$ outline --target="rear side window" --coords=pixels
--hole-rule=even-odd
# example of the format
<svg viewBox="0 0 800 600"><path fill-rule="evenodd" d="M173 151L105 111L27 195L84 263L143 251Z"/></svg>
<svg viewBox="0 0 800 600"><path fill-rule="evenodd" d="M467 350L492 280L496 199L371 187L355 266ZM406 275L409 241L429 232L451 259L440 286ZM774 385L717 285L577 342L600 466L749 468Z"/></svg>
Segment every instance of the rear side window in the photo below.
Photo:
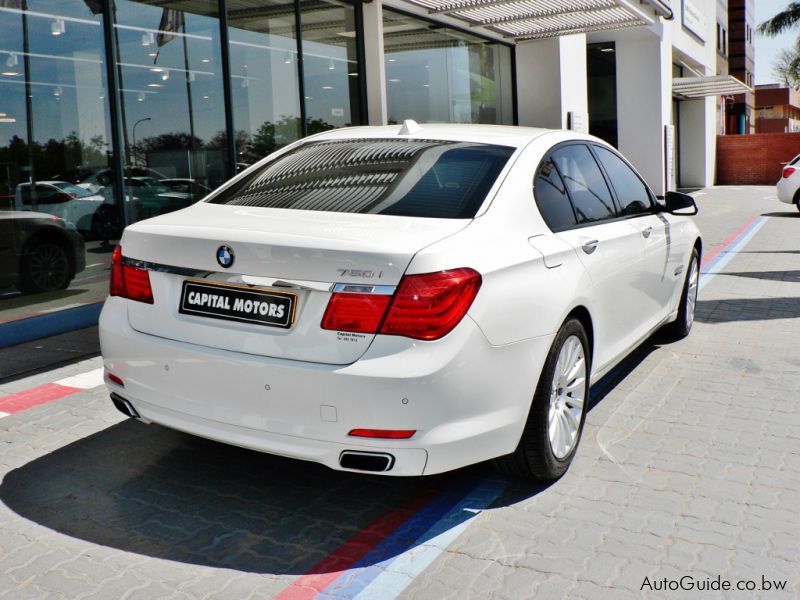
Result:
<svg viewBox="0 0 800 600"><path fill-rule="evenodd" d="M603 147L595 146L596 153L607 174L616 193L622 215L638 215L651 212L653 207L649 192L646 186L631 168L617 155Z"/></svg>
<svg viewBox="0 0 800 600"><path fill-rule="evenodd" d="M599 167L587 146L580 144L573 144L556 149L552 154L552 159L564 181L571 197L578 224L587 223L616 217L615 208L608 187Z"/></svg>
<svg viewBox="0 0 800 600"><path fill-rule="evenodd" d="M419 217L460 219L473 218L515 149L511 147L473 143L421 140L358 139L307 143L265 165L212 199L211 203L255 207L294 209L346 213L363 213Z"/></svg>
<svg viewBox="0 0 800 600"><path fill-rule="evenodd" d="M563 182L551 159L542 164L537 173L534 184L534 193L537 205L542 216L549 228L553 231L561 231L575 225L576 221L572 207Z"/></svg>

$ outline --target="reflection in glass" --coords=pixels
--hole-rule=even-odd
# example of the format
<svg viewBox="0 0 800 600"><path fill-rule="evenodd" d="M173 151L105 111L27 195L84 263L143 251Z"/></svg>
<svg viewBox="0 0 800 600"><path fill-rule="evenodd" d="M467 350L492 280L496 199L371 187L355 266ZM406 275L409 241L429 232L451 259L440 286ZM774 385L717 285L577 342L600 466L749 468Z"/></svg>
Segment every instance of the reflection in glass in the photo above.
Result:
<svg viewBox="0 0 800 600"><path fill-rule="evenodd" d="M359 74L358 69L355 20L355 8L349 5L329 0L304 0L300 2L301 10L304 82L307 128L307 135L333 128L361 124Z"/></svg>
<svg viewBox="0 0 800 600"><path fill-rule="evenodd" d="M511 51L510 47L444 26L384 9L383 20L388 114L390 123L397 123L409 118L422 122L438 122L512 124Z"/></svg>
<svg viewBox="0 0 800 600"><path fill-rule="evenodd" d="M166 179L183 179L206 188L218 187L227 177L229 171L225 159L227 142L221 69L221 58L216 0L179 1L151 3L128 0L117 0L115 33L119 54L118 65L122 102L123 138L126 160L125 186L126 190L126 221L130 223L182 208L197 200L192 193L176 192L160 181Z"/></svg>
<svg viewBox="0 0 800 600"><path fill-rule="evenodd" d="M302 137L294 2L290 0L266 0L254 9L250 0L227 0L228 12L231 72L231 88L236 136L237 159L239 168L249 165L277 149Z"/></svg>
<svg viewBox="0 0 800 600"><path fill-rule="evenodd" d="M86 179L99 172L108 171L112 152L110 134L101 2L78 0L5 0L0 3L0 323L65 306L99 301L106 294L108 262L99 215L113 207L114 198L102 196L101 186L87 184Z"/></svg>

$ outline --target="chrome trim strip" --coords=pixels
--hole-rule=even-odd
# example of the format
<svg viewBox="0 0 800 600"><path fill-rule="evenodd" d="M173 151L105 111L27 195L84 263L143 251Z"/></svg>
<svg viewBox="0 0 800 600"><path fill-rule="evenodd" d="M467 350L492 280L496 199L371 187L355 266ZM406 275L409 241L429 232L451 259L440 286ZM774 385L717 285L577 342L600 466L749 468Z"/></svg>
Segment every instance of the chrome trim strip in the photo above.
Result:
<svg viewBox="0 0 800 600"><path fill-rule="evenodd" d="M387 295L393 295L397 286L385 285L355 284L353 283L338 283L333 285L332 290L335 293L351 293L364 294Z"/></svg>
<svg viewBox="0 0 800 600"><path fill-rule="evenodd" d="M151 271L168 273L183 276L193 276L206 275L212 273L212 271L205 271L180 267L139 260L123 256L122 263L126 265Z"/></svg>

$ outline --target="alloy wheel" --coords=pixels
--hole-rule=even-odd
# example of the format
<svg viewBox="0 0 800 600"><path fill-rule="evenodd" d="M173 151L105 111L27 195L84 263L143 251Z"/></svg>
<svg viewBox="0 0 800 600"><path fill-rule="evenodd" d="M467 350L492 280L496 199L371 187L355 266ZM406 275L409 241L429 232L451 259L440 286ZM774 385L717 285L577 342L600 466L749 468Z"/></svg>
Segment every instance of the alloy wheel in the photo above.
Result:
<svg viewBox="0 0 800 600"><path fill-rule="evenodd" d="M578 336L572 335L566 339L560 350L553 376L550 393L550 400L548 416L548 433L551 449L555 458L562 459L569 455L577 442L586 396L586 360L583 346Z"/></svg>

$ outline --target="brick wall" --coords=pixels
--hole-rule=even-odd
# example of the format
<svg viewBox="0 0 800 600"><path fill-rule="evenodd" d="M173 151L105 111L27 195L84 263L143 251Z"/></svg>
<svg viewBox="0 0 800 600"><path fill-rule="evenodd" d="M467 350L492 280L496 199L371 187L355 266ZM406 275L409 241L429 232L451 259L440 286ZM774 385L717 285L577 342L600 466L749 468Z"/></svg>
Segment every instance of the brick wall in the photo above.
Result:
<svg viewBox="0 0 800 600"><path fill-rule="evenodd" d="M717 153L716 182L720 185L774 185L781 176L782 167L781 163L788 161L800 153L800 133L766 133L762 134L717 136Z"/></svg>

